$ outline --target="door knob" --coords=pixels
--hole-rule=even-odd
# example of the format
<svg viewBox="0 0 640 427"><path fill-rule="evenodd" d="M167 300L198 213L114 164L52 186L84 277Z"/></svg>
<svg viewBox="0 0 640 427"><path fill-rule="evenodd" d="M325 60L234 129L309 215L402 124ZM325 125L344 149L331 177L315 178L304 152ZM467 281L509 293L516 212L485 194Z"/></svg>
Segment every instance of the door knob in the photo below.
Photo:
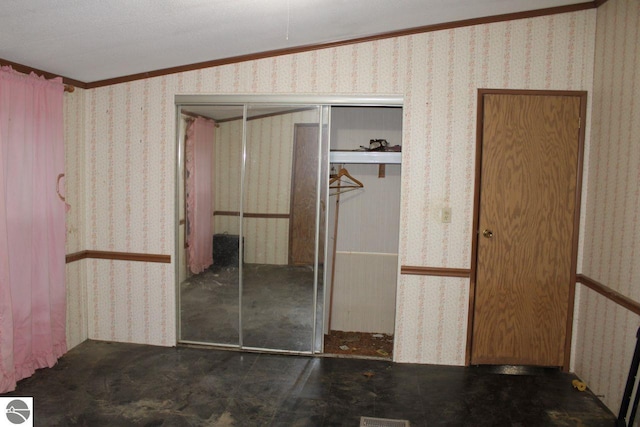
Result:
<svg viewBox="0 0 640 427"><path fill-rule="evenodd" d="M491 230L487 229L484 229L482 233L485 238L492 238L493 236L493 232Z"/></svg>

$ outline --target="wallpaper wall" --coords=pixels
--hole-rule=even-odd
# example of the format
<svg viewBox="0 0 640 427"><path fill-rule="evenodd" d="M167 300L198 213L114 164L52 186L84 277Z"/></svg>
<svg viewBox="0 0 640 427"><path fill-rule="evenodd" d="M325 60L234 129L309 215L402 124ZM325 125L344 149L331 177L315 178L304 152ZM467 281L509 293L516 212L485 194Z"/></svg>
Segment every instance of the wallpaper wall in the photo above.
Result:
<svg viewBox="0 0 640 427"><path fill-rule="evenodd" d="M500 23L431 33L409 38L406 43L404 147L402 173L403 182L400 236L400 264L405 265L437 267L469 268L472 230L477 88L511 88L591 90L593 65L595 10L526 20ZM463 364L466 346L469 283L468 279L401 275L397 300L395 360L410 362L450 364ZM452 209L452 222L446 225L439 222L438 213L445 204Z"/></svg>
<svg viewBox="0 0 640 427"><path fill-rule="evenodd" d="M216 143L214 147L214 195L213 199L214 211L240 211L240 189L242 154L242 135L243 125L241 120L220 123L216 131ZM239 235L239 218L234 216L215 215L213 224L214 232L229 233Z"/></svg>
<svg viewBox="0 0 640 427"><path fill-rule="evenodd" d="M86 249L157 254L171 254L173 263L177 260L174 254L174 191L176 150L175 109L165 81L160 81L158 85L145 81L86 91L84 106L85 146L85 175L84 184L86 211L84 220ZM147 263L91 259L85 261L86 271L88 334L89 338L166 345L175 345L175 287L174 264Z"/></svg>
<svg viewBox="0 0 640 427"><path fill-rule="evenodd" d="M87 211L81 224L86 230L86 249L168 254L174 255L174 187L175 141L174 94L196 93L401 94L405 97L399 259L401 265L469 268L473 195L477 88L510 88L591 90L594 52L595 9L558 15L433 32L216 67L89 90L84 94L84 114L69 118L70 126L84 127L85 178L82 183ZM97 260L86 260L88 331L90 338L167 345L175 344L175 265ZM468 279L400 276L397 295L395 361L406 362L464 364L468 304ZM437 213L445 203L452 208L452 223L440 224Z"/></svg>
<svg viewBox="0 0 640 427"><path fill-rule="evenodd" d="M598 9L597 23L590 162L588 168L588 184L586 216L584 223L584 254L581 273L635 300L640 302L640 266L638 262L640 251L640 146L638 138L640 132L640 3L632 0L610 0ZM575 370L615 413L618 411L635 343L635 336L640 323L639 317L590 290L582 288L578 300L578 327L575 335L576 345Z"/></svg>
<svg viewBox="0 0 640 427"><path fill-rule="evenodd" d="M71 254L85 249L85 236L84 217L86 213L84 185L86 172L84 142L85 138L84 117L84 104L85 94L81 88L72 93L64 93L64 115L65 125L64 129L65 147L65 178L62 182L61 191L64 196L69 207L66 217L67 236L66 241L66 253ZM85 260L66 264L67 292L67 345L69 349L79 344L88 338L87 321L86 268Z"/></svg>

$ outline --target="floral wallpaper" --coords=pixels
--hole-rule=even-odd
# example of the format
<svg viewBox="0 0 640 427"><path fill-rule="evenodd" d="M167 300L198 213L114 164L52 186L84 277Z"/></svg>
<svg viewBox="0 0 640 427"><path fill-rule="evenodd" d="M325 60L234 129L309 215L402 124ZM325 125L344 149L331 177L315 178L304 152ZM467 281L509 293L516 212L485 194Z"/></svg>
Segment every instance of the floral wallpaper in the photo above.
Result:
<svg viewBox="0 0 640 427"><path fill-rule="evenodd" d="M640 145L638 140L640 126L640 3L632 0L609 0L597 10L596 43L592 100L593 106L590 157L586 171L585 183L587 187L585 217L582 223L584 252L581 273L636 301L640 301L640 217ZM612 302L595 292L579 285L577 299L577 327L574 333L575 351L574 370L605 403L616 414L619 408L635 344L640 317Z"/></svg>

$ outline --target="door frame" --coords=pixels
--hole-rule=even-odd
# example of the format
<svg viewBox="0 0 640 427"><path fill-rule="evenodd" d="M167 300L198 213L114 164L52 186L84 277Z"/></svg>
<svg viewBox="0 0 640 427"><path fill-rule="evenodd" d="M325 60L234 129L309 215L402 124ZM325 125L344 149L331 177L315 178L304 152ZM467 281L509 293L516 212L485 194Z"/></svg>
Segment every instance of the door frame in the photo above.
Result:
<svg viewBox="0 0 640 427"><path fill-rule="evenodd" d="M476 154L472 235L470 284L465 365L469 366L471 362L471 353L473 342L473 334L477 265L478 244L479 236L479 213L482 170L483 126L484 108L483 96L488 94L511 95L564 96L579 97L580 103L578 154L576 180L575 206L569 290L569 297L567 303L567 317L564 354L563 371L568 372L570 365L574 304L578 248L580 227L580 218L585 135L586 133L587 91L532 90L498 89L482 89L478 89L476 135Z"/></svg>

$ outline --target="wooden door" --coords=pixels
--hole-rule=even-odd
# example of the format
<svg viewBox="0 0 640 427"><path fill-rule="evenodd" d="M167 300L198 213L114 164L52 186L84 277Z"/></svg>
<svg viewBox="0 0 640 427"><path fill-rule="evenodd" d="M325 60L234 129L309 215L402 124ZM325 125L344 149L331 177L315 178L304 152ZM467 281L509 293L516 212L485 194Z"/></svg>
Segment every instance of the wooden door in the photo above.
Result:
<svg viewBox="0 0 640 427"><path fill-rule="evenodd" d="M318 124L296 124L294 134L294 151L293 156L290 216L289 251L289 265L312 265L314 261L316 234L316 208L318 187L317 183L318 161ZM324 248L320 247L320 255Z"/></svg>
<svg viewBox="0 0 640 427"><path fill-rule="evenodd" d="M565 351L570 316L569 307L573 307L573 282L575 278L575 253L577 210L579 206L578 181L579 173L581 96L481 93L482 120L480 189L477 222L478 228L471 360L471 364L503 364L549 366L564 366L567 362Z"/></svg>

